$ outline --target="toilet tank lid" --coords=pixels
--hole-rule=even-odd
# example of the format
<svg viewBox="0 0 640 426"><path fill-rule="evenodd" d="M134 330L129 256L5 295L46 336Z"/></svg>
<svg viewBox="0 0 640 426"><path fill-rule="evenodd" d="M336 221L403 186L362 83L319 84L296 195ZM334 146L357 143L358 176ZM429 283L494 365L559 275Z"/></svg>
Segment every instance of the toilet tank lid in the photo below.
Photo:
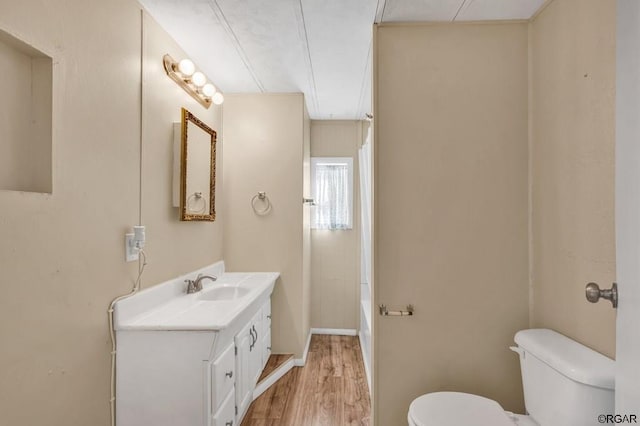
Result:
<svg viewBox="0 0 640 426"><path fill-rule="evenodd" d="M563 335L548 329L530 329L520 331L516 334L514 339L520 348L539 359L560 373L573 380L584 384L607 389L614 389L615 383L615 361Z"/></svg>

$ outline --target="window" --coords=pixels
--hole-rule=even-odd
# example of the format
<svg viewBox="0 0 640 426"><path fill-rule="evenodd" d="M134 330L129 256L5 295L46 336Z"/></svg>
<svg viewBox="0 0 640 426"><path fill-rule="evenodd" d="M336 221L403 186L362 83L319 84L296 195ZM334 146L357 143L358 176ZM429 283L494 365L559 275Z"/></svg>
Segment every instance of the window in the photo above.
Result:
<svg viewBox="0 0 640 426"><path fill-rule="evenodd" d="M341 230L352 229L353 193L353 159L349 157L312 157L311 162L311 173L312 195L316 204L311 211L311 228L316 229Z"/></svg>

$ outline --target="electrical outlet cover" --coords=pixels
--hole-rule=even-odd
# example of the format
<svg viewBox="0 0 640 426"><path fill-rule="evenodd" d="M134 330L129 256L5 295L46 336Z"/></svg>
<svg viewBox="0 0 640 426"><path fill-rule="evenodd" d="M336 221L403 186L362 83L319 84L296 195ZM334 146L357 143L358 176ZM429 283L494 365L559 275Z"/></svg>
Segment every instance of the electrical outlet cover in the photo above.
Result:
<svg viewBox="0 0 640 426"><path fill-rule="evenodd" d="M135 248L133 243L134 237L134 233L126 233L125 236L125 256L126 262L131 262L135 261L139 259L139 252L137 248Z"/></svg>

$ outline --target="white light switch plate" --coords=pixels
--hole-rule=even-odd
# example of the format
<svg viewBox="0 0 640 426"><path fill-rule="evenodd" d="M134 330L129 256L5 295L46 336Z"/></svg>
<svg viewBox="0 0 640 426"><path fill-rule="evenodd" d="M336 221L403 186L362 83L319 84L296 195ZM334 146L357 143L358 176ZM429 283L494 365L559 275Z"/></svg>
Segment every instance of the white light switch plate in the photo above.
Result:
<svg viewBox="0 0 640 426"><path fill-rule="evenodd" d="M135 261L139 259L139 252L133 245L134 233L126 233L125 236L125 256L126 262L130 262Z"/></svg>

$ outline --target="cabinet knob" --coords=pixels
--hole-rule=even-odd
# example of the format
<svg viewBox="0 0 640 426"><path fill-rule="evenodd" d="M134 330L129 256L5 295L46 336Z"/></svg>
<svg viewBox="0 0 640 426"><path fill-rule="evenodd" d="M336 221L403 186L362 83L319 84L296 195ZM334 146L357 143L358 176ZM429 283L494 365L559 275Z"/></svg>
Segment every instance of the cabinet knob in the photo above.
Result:
<svg viewBox="0 0 640 426"><path fill-rule="evenodd" d="M271 315L267 315L267 319L271 320L270 319L273 317Z"/></svg>
<svg viewBox="0 0 640 426"><path fill-rule="evenodd" d="M233 376L233 371L229 371L225 373L225 377L226 376L230 378L234 377Z"/></svg>
<svg viewBox="0 0 640 426"><path fill-rule="evenodd" d="M271 346L268 346L267 349L269 351L271 351Z"/></svg>
<svg viewBox="0 0 640 426"><path fill-rule="evenodd" d="M230 422L226 422L225 425L226 426L233 426L233 421L228 421Z"/></svg>

